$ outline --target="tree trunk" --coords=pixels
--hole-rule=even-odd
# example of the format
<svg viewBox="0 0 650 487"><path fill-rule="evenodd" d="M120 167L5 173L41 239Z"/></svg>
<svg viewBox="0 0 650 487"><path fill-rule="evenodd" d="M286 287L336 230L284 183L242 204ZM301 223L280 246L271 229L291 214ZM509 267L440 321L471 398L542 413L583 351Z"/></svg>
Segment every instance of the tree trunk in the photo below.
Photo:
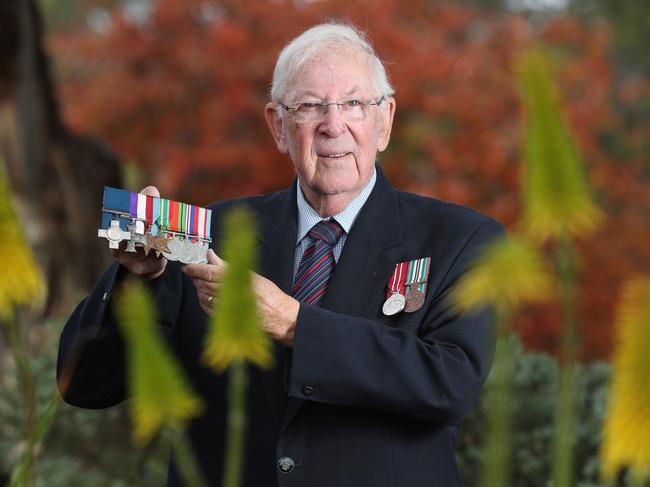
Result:
<svg viewBox="0 0 650 487"><path fill-rule="evenodd" d="M109 150L96 141L74 135L64 125L61 119L42 43L43 35L40 15L33 0L4 0L0 4L0 159L4 160L8 181L13 190L14 204L27 238L37 257L47 279L48 291L45 315L52 316L68 313L80 290L91 287L110 259L106 244L96 236L101 214L102 189L104 185L120 186L120 163Z"/></svg>

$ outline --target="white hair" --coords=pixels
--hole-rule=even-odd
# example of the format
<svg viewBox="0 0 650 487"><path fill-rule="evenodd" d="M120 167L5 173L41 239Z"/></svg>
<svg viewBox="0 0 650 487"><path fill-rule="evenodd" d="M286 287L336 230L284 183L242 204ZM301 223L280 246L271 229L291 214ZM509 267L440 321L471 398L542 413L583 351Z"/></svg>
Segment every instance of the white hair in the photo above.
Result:
<svg viewBox="0 0 650 487"><path fill-rule="evenodd" d="M290 81L304 63L322 50L333 47L354 48L359 49L367 55L371 65L374 85L382 96L392 96L395 91L391 85L383 64L376 54L365 34L349 23L331 22L314 26L301 34L286 45L280 53L274 70L271 91L271 100L278 103L286 93Z"/></svg>

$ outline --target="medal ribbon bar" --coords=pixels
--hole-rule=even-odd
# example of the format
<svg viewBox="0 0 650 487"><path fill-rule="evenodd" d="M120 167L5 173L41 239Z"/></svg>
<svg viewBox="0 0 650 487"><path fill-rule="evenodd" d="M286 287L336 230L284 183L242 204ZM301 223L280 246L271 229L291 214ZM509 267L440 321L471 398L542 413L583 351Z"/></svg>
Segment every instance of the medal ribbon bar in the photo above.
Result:
<svg viewBox="0 0 650 487"><path fill-rule="evenodd" d="M427 281L430 267L430 257L413 260L409 262L406 285L410 289L416 289L426 294Z"/></svg>
<svg viewBox="0 0 650 487"><path fill-rule="evenodd" d="M406 278L407 262L403 262L396 265L395 270L390 279L388 285L387 300L393 294L397 293L398 294L404 295Z"/></svg>
<svg viewBox="0 0 650 487"><path fill-rule="evenodd" d="M119 241L127 241L126 251L135 251L135 244L145 246L145 251L154 250L158 253L162 252L169 260L178 260L185 263L207 262L207 252L210 241L211 210L180 202L109 187L105 187L104 193L102 223L98 236L107 238L111 248L119 248Z"/></svg>

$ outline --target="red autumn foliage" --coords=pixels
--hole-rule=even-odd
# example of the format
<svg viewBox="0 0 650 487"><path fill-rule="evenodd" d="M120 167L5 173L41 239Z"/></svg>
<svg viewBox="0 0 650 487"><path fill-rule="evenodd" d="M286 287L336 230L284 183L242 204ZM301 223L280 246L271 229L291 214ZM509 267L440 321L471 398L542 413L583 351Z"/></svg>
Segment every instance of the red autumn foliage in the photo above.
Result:
<svg viewBox="0 0 650 487"><path fill-rule="evenodd" d="M632 82L618 89L614 81L609 34L606 24L589 29L573 18L557 18L541 27L513 14L488 14L470 8L416 0L407 6L397 0L377 0L371 3L337 0L256 2L185 0L159 0L150 18L143 23L127 22L119 10L112 13L112 29L104 35L83 31L55 35L48 45L58 67L61 103L68 123L79 132L90 133L108 141L126 159L145 169L149 181L171 197L202 204L229 197L285 188L293 176L290 161L276 150L263 119L273 65L283 44L309 26L333 17L350 20L369 32L377 51L387 63L396 94L398 108L391 146L380 158L389 178L400 188L472 206L512 226L519 216L521 110L513 75L513 64L522 49L541 40L553 50L564 105L600 204L610 217L601 233L580 245L580 318L586 359L607 357L611 347L611 323L619 286L625 275L650 269L650 185L638 149L648 142L644 132L624 133L612 103L632 104L649 91L647 84ZM521 315L518 328L530 348L554 350L557 339L557 312L553 305ZM612 146L628 148L617 152Z"/></svg>

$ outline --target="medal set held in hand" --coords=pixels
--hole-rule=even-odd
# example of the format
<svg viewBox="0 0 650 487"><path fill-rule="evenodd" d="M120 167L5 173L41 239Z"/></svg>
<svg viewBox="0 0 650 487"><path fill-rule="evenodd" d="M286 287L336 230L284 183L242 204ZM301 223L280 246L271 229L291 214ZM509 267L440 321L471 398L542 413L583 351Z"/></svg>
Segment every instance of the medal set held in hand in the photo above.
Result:
<svg viewBox="0 0 650 487"><path fill-rule="evenodd" d="M98 231L98 236L108 239L110 248L118 249L121 241L127 241L126 252L136 252L136 246L143 246L146 254L153 250L158 256L162 255L168 259L186 264L197 263L207 263L207 254L210 242L211 210L193 205L105 186L103 198L103 208L101 227Z"/></svg>
<svg viewBox="0 0 650 487"><path fill-rule="evenodd" d="M395 268L394 272L389 280L387 298L382 308L383 313L388 316L396 315L402 311L409 313L415 312L423 306L425 298L431 258L427 257L405 262L398 263Z"/></svg>

